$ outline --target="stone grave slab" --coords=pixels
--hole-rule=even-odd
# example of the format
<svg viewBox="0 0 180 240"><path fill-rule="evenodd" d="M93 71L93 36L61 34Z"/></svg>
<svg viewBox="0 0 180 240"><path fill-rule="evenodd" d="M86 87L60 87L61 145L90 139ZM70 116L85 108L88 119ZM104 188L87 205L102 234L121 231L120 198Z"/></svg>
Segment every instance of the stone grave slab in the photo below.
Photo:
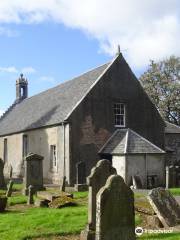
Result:
<svg viewBox="0 0 180 240"><path fill-rule="evenodd" d="M43 190L45 189L43 185L43 159L45 159L41 156L36 154L31 153L27 155L25 159L25 172L24 181L25 189L24 191L25 195L28 195L28 188L31 184L33 187L35 192L39 190Z"/></svg>
<svg viewBox="0 0 180 240"><path fill-rule="evenodd" d="M180 224L180 206L172 195L169 191L162 188L154 188L156 189L152 189L147 197L151 205L158 217L162 223L164 227L172 227L177 225Z"/></svg>
<svg viewBox="0 0 180 240"><path fill-rule="evenodd" d="M134 194L130 188L126 185L122 177L118 175L111 175L107 180L105 186L101 188L97 195L97 202L96 225L96 240L136 240L135 233L135 223L134 200Z"/></svg>
<svg viewBox="0 0 180 240"><path fill-rule="evenodd" d="M109 160L104 159L99 161L98 162L95 167L92 168L89 176L87 179L87 183L89 186L88 205L88 224L87 228L83 231L82 230L81 235L80 239L83 240L93 240L95 239L96 219L96 196L101 187L103 187L105 185L107 178L111 175L116 174L116 169L114 168Z"/></svg>

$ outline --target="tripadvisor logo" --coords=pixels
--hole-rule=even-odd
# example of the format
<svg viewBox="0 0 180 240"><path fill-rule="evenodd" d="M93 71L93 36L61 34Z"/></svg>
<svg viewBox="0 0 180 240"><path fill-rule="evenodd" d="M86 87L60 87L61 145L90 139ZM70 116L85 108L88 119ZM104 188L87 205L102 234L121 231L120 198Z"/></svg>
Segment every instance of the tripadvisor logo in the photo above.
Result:
<svg viewBox="0 0 180 240"><path fill-rule="evenodd" d="M141 236L142 235L144 231L142 227L136 227L135 230L135 232L137 236Z"/></svg>

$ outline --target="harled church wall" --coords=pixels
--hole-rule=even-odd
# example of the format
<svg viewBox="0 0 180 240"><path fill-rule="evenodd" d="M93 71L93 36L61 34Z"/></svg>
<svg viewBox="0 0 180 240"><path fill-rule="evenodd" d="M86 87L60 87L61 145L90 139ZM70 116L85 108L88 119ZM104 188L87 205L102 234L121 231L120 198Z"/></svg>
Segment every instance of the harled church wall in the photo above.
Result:
<svg viewBox="0 0 180 240"><path fill-rule="evenodd" d="M67 124L64 132L64 127L62 126L38 129L8 136L2 137L0 139L0 158L4 158L4 139L7 138L7 161L5 164L5 173L8 169L8 167L11 163L13 170L13 178L22 178L24 174L24 170L23 147L23 136L24 134L28 136L28 152L35 153L44 156L43 165L43 170L44 180L47 182L59 183L60 180L63 175L64 167L64 133L65 131L66 149L65 155L66 169L66 175L68 181L68 175L69 149L68 144L69 146L69 128ZM50 150L51 145L56 145L56 150L57 166L53 166L51 159Z"/></svg>

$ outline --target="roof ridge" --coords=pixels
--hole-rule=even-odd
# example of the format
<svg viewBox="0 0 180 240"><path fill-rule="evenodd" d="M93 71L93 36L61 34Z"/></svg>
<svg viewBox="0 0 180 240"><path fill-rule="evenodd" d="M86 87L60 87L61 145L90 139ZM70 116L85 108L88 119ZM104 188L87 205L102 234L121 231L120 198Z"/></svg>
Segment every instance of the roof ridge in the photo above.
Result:
<svg viewBox="0 0 180 240"><path fill-rule="evenodd" d="M74 80L78 78L83 76L84 75L89 73L99 68L104 66L105 65L111 63L109 62L102 64L96 67L90 69L84 72L83 73L72 78L64 81L60 83L53 87L51 87L43 91L33 95L30 97L24 99L23 102L34 97L49 91L56 88L61 86Z"/></svg>

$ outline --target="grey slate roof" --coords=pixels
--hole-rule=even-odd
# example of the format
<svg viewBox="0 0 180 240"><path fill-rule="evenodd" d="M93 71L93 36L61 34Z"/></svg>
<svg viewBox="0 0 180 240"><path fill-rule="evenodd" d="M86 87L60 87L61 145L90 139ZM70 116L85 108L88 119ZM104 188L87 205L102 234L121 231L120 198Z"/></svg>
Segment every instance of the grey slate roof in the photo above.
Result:
<svg viewBox="0 0 180 240"><path fill-rule="evenodd" d="M147 153L151 154L156 153L161 154L165 153L164 151L149 141L130 129L119 129L114 132L114 133L110 138L105 144L100 151L100 153L105 153L114 155L119 154L133 154L138 153L136 154L143 153Z"/></svg>
<svg viewBox="0 0 180 240"><path fill-rule="evenodd" d="M14 105L5 114L0 120L0 136L7 135L12 133L21 132L26 130L38 128L40 127L54 125L63 122L82 98L85 96L91 87L101 75L108 67L110 63L107 63L90 71L82 75L48 90L29 98L25 99L19 103Z"/></svg>
<svg viewBox="0 0 180 240"><path fill-rule="evenodd" d="M165 133L176 133L174 134L179 133L180 135L180 127L174 124L167 122L165 122L166 126L165 129Z"/></svg>

